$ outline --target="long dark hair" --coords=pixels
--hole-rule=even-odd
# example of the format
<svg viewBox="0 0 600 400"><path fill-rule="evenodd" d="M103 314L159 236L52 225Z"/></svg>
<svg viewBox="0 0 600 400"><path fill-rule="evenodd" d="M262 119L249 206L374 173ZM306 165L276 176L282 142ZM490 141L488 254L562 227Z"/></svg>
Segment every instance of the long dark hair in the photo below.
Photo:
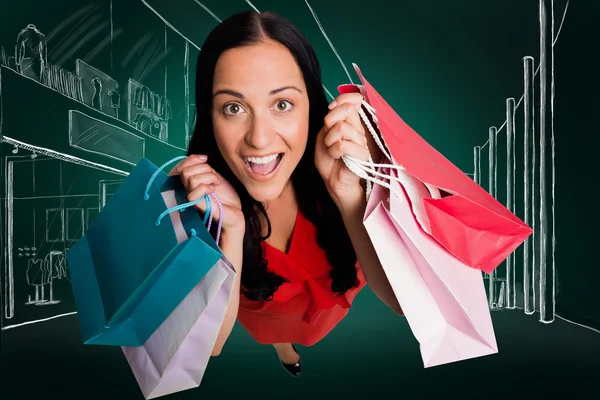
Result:
<svg viewBox="0 0 600 400"><path fill-rule="evenodd" d="M286 279L268 271L261 243L271 235L271 225L263 205L251 197L243 185L233 173L219 151L215 140L211 117L213 79L217 60L224 51L236 47L257 44L266 39L277 41L286 47L294 57L303 75L309 100L309 129L306 150L291 176L291 180L301 212L318 230L317 244L325 251L331 267L332 292L342 294L357 284L356 256L339 212L314 164L314 152L316 137L324 122L328 109L328 103L323 89L320 66L316 54L306 37L288 19L271 12L258 13L253 10L236 14L223 21L209 34L201 48L196 67L196 120L193 134L186 154L207 154L210 165L230 183L239 195L246 222L246 227L243 245L243 261L241 283L243 293L250 300L270 300L277 289ZM263 237L259 212L267 222L267 235Z"/></svg>

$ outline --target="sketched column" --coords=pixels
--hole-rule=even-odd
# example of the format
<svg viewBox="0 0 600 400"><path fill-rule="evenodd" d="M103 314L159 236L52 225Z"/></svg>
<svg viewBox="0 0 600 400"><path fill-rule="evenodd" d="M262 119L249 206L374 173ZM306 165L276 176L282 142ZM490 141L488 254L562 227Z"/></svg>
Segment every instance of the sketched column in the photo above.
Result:
<svg viewBox="0 0 600 400"><path fill-rule="evenodd" d="M534 59L530 56L523 57L524 69L524 92L523 96L524 112L524 220L525 224L529 226L535 225L533 235L524 240L523 268L524 312L529 315L533 314L535 310L535 292L533 287L535 270L534 265L536 257L534 244L537 237L537 232L535 220L536 214L535 200L536 196L535 185L535 154L534 121L533 109L534 101L534 73L533 69Z"/></svg>
<svg viewBox="0 0 600 400"><path fill-rule="evenodd" d="M184 128L185 130L185 148L188 148L192 133L190 129L190 85L189 81L190 75L190 46L188 41L186 39L185 43L184 64L184 92L185 114Z"/></svg>
<svg viewBox="0 0 600 400"><path fill-rule="evenodd" d="M554 162L555 145L554 141L553 120L554 79L553 72L554 65L553 54L554 23L553 12L553 0L539 0L540 38L540 182L540 273L540 296L539 300L540 312L540 322L548 323L553 322L555 315L555 263L554 259L555 243L554 198L555 185Z"/></svg>
<svg viewBox="0 0 600 400"><path fill-rule="evenodd" d="M488 174L489 192L492 196L496 197L496 150L497 128L493 126L489 128L489 140L488 144L489 164ZM494 282L496 274L495 269L489 274L488 285L488 300L490 308L495 308L497 304L495 297L495 291Z"/></svg>
<svg viewBox="0 0 600 400"><path fill-rule="evenodd" d="M481 186L481 146L474 146L474 180L477 185ZM482 275L485 279L489 276L486 272L482 271Z"/></svg>
<svg viewBox="0 0 600 400"><path fill-rule="evenodd" d="M507 129L506 136L507 141L506 178L506 189L507 209L515 214L515 190L514 186L515 178L515 98L508 98L506 101L506 125ZM511 309L516 308L515 271L515 253L513 252L507 257L506 264L506 308Z"/></svg>
<svg viewBox="0 0 600 400"><path fill-rule="evenodd" d="M474 146L474 181L479 185L481 185L481 169L480 162L481 146Z"/></svg>

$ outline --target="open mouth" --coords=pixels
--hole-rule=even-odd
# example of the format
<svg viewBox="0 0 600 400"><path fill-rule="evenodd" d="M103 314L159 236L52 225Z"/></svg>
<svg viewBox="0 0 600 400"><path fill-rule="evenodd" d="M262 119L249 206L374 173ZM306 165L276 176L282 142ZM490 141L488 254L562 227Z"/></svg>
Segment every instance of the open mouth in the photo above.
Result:
<svg viewBox="0 0 600 400"><path fill-rule="evenodd" d="M284 155L282 152L277 154L273 154L265 157L245 157L244 161L249 171L255 174L265 176L270 174L274 172L278 168L281 163L282 159Z"/></svg>

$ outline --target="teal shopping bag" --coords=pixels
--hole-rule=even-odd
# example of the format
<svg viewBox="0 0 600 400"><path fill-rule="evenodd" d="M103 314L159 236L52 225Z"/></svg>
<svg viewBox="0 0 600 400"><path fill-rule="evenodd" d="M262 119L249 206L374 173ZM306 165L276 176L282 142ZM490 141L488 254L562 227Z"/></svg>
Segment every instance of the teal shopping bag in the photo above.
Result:
<svg viewBox="0 0 600 400"><path fill-rule="evenodd" d="M178 176L170 177L162 170L168 165L186 157L176 157L159 168L146 159L142 159L119 187L92 223L84 236L68 250L67 259L82 338L85 344L141 347L153 333L222 256L221 251L205 225L206 220L210 221L210 200L208 196L193 202L187 202L187 194ZM178 213L188 238L179 244L169 213ZM163 197L163 192L174 191L178 206L168 208ZM193 206L201 200L206 201L208 209L204 221Z"/></svg>

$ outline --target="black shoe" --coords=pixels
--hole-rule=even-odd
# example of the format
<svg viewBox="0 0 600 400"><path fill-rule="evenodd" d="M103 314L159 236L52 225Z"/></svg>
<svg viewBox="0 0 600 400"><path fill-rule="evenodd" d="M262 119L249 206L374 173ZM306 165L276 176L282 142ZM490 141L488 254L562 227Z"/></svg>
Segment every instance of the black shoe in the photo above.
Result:
<svg viewBox="0 0 600 400"><path fill-rule="evenodd" d="M285 363L279 358L281 364L288 373L294 377L297 377L301 375L301 364L300 359L297 363L291 364L287 364ZM294 345L292 344L294 351L298 354L296 349Z"/></svg>

